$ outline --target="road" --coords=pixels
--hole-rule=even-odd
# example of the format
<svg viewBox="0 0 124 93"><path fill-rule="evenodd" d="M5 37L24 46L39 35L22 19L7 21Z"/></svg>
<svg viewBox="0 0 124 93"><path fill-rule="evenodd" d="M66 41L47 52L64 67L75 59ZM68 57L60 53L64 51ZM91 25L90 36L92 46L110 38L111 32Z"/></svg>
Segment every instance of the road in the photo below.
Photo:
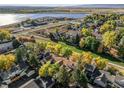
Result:
<svg viewBox="0 0 124 93"><path fill-rule="evenodd" d="M18 35L28 34L30 32L34 32L40 30L49 28L54 27L55 27L67 24L72 21L60 21L56 23L50 23L46 25L39 26L32 28L31 28L27 30L23 30L12 34L15 36Z"/></svg>

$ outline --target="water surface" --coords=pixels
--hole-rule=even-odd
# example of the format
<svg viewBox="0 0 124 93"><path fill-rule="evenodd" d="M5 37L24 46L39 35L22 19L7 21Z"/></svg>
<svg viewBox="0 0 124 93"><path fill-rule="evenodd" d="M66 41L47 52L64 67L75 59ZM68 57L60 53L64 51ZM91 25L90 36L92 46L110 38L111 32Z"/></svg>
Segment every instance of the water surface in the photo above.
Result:
<svg viewBox="0 0 124 93"><path fill-rule="evenodd" d="M60 17L75 18L82 18L88 15L89 14L81 13L73 13L75 14L71 13L64 13L66 14L59 13L61 14L57 13L45 13L43 14L0 14L0 26L14 23L21 21L27 18L33 19L37 18L48 17Z"/></svg>

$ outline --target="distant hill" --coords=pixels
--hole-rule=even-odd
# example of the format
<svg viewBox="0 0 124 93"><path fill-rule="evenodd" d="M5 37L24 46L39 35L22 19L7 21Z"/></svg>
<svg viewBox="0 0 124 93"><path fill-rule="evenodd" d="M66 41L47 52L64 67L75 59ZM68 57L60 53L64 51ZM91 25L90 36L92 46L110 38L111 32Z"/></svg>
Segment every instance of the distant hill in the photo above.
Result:
<svg viewBox="0 0 124 93"><path fill-rule="evenodd" d="M74 6L80 8L82 7L83 8L124 8L124 4L89 4L87 5L80 5Z"/></svg>
<svg viewBox="0 0 124 93"><path fill-rule="evenodd" d="M86 4L80 5L82 4L78 5L60 5L62 4L58 5L55 4L51 5L41 5L37 4L39 5L0 5L0 8L6 8L4 9L8 8L15 9L13 8L20 9L24 9L22 8L26 9L30 9L28 8L33 9L38 9L39 8L46 9L49 8L47 9L52 8L60 7L67 8L65 7L70 8L124 8L124 4Z"/></svg>

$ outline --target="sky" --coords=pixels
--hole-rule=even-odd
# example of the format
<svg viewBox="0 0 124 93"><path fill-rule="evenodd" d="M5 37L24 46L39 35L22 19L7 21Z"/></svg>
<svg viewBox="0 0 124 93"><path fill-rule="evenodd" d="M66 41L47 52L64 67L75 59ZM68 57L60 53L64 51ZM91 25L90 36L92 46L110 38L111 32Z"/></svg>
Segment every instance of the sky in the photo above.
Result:
<svg viewBox="0 0 124 93"><path fill-rule="evenodd" d="M55 4L53 5L59 4L63 4L61 5L62 7L64 3L65 4L73 5L72 4L74 5L75 4L124 4L124 0L0 0L0 4L27 4L25 5L30 4Z"/></svg>

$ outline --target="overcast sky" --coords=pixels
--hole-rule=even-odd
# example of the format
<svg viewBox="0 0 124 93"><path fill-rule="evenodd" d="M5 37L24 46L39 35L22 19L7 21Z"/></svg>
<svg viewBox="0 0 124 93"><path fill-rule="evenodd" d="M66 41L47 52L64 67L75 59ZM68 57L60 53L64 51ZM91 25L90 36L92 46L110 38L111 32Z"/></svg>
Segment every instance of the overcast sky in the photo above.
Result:
<svg viewBox="0 0 124 93"><path fill-rule="evenodd" d="M124 0L0 0L0 4L71 4L69 5L74 4L124 4Z"/></svg>

